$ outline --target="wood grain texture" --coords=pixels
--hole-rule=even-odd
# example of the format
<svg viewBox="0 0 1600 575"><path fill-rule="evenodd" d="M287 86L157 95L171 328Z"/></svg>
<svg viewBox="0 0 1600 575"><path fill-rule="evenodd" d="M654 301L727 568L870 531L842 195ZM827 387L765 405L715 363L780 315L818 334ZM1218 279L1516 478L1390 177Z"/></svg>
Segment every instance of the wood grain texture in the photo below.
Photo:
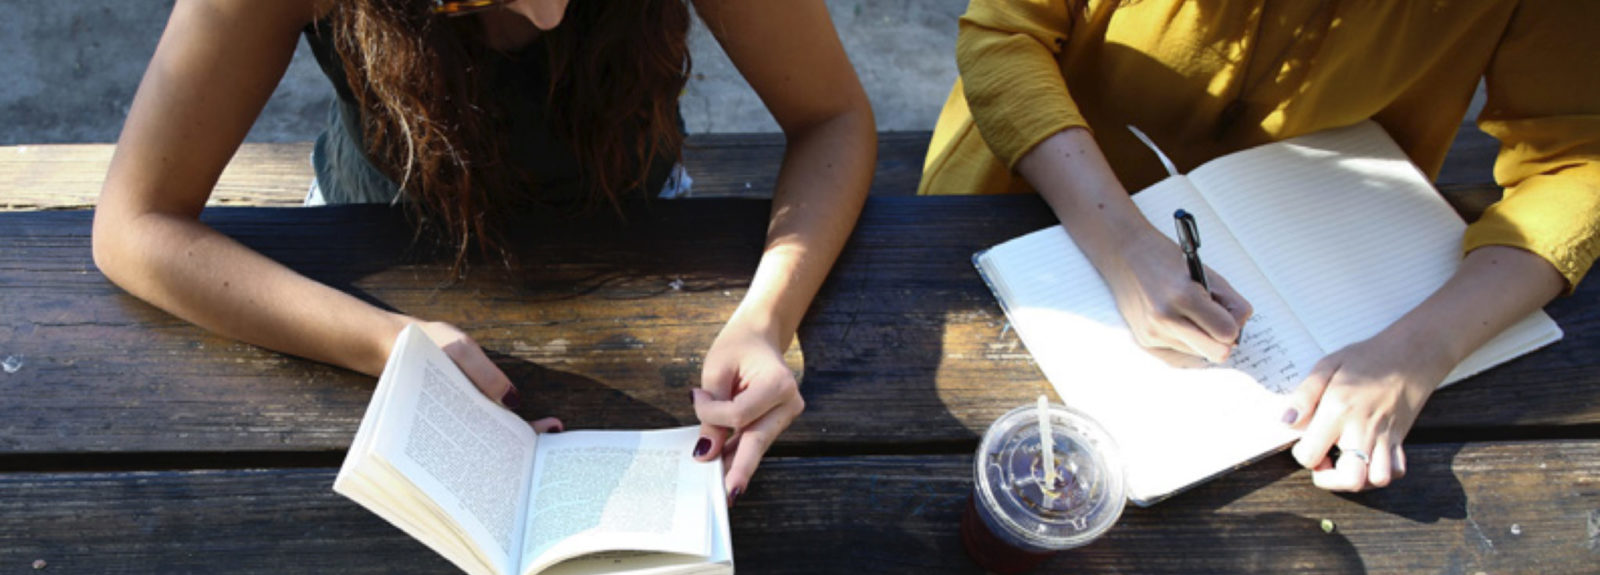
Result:
<svg viewBox="0 0 1600 575"><path fill-rule="evenodd" d="M0 211L81 208L92 207L99 195L115 148L115 144L57 144L0 147ZM312 143L306 142L287 144L243 144L220 177L208 205L297 206L303 202L312 179L310 160Z"/></svg>
<svg viewBox="0 0 1600 575"><path fill-rule="evenodd" d="M115 146L111 144L0 146L0 211L85 208L95 205ZM683 161L694 180L692 197L709 198L739 197L766 198L771 196L786 145L781 133L696 135L688 138ZM243 144L221 176L208 205L290 207L301 205L313 176L310 164L311 142L280 144ZM1501 195L1492 182L1492 165L1499 143L1470 124L1463 124L1436 183L1460 210L1464 204L1472 208L1462 211L1472 219ZM871 190L872 195L915 195L928 143L930 132L886 132L878 135L877 163ZM1466 203L1454 199L1466 193Z"/></svg>
<svg viewBox="0 0 1600 575"><path fill-rule="evenodd" d="M86 208L95 205L115 148L115 144L79 144L71 145L37 145L0 147L0 211ZM696 135L688 138L683 160L694 180L692 197L771 197L786 144L781 133ZM243 144L222 174L207 205L214 206L294 207L302 205L313 176L310 160L312 142L278 144ZM930 135L926 132L892 132L879 135L878 162L871 193L885 195L914 195Z"/></svg>
<svg viewBox="0 0 1600 575"><path fill-rule="evenodd" d="M1439 444L1411 449L1411 475L1385 491L1343 496L1320 491L1284 454L1253 465L1151 508L1130 508L1105 538L1051 560L1040 573L1592 573L1600 543L1593 526L1600 518L1600 441ZM448 573L454 570L425 547L330 490L335 469L0 474L0 564L15 572L39 558L67 573ZM732 514L737 567L741 573L976 573L962 548L956 529L971 484L970 455L770 459ZM1323 518L1336 523L1332 534L1319 528Z"/></svg>
<svg viewBox="0 0 1600 575"><path fill-rule="evenodd" d="M624 226L613 221L530 220L523 242L523 266L513 270L479 266L462 281L449 283L445 264L413 244L404 216L380 207L296 209L215 208L203 217L219 230L309 276L384 306L459 325L480 341L525 393L524 416L559 414L573 427L640 428L694 423L686 391L698 380L700 356L740 300L758 257L769 204L754 200L692 200L635 206ZM96 272L89 254L89 212L0 213L0 355L22 362L16 373L0 373L7 401L0 403L0 454L128 452L335 451L346 448L370 395L373 379L209 335L122 292ZM927 453L969 448L989 421L1049 388L969 262L970 253L1050 223L1050 213L1036 197L874 198L853 238L801 328L796 356L809 409L779 441L780 454ZM1592 431L1600 415L1600 286L1589 282L1548 309L1567 333L1564 341L1441 391L1423 412L1417 428L1434 439L1523 437L1518 430L1573 426Z"/></svg>

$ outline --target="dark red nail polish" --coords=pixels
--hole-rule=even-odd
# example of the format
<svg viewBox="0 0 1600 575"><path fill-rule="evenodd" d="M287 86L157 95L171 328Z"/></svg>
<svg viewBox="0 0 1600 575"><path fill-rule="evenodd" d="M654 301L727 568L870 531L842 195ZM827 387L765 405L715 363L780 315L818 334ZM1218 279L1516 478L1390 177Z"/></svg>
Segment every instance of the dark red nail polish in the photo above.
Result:
<svg viewBox="0 0 1600 575"><path fill-rule="evenodd" d="M508 408L513 410L519 408L521 405L521 399L520 394L514 386L508 389L501 399L501 403Z"/></svg>
<svg viewBox="0 0 1600 575"><path fill-rule="evenodd" d="M697 403L697 399L695 393L694 395L693 390L690 391L691 399L691 405L693 405Z"/></svg>
<svg viewBox="0 0 1600 575"><path fill-rule="evenodd" d="M730 492L728 500L728 507L732 508L735 504L739 497L742 493L742 488L738 488L736 487Z"/></svg>
<svg viewBox="0 0 1600 575"><path fill-rule="evenodd" d="M696 444L693 451L693 457L697 458L703 456L708 453L711 447L711 440L705 437L701 437Z"/></svg>
<svg viewBox="0 0 1600 575"><path fill-rule="evenodd" d="M553 427L547 431L547 433L554 434L558 434L565 430L560 425Z"/></svg>

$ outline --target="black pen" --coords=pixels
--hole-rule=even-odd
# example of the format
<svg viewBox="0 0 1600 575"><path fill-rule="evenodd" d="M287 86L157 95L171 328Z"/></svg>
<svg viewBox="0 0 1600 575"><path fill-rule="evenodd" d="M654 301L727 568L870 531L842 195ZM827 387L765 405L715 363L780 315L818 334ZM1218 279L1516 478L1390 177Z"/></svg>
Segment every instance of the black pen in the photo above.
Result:
<svg viewBox="0 0 1600 575"><path fill-rule="evenodd" d="M1209 293L1210 291L1204 268L1198 254L1198 249L1201 243L1195 219L1191 214L1182 209L1177 209L1174 216L1180 246L1185 256L1191 279L1201 285Z"/></svg>

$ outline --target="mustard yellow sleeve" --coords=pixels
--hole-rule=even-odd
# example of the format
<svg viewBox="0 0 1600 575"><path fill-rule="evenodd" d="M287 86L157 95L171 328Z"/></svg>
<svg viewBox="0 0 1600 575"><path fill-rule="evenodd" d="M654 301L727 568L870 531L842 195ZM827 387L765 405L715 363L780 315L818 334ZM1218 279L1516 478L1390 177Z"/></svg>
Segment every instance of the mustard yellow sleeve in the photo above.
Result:
<svg viewBox="0 0 1600 575"><path fill-rule="evenodd" d="M1070 22L1066 0L973 0L960 20L957 44L957 62L967 101L978 130L995 155L1011 169L1021 157L1046 138L1070 127L1087 126L1069 94L1056 57L1066 40Z"/></svg>
<svg viewBox="0 0 1600 575"><path fill-rule="evenodd" d="M1548 260L1567 280L1570 294L1600 255L1600 67L1594 62L1600 55L1600 36L1593 27L1600 19L1600 2L1534 2L1521 2L1499 43L1485 78L1488 99L1477 125L1502 143L1495 167L1495 180L1506 189L1502 200L1490 207L1465 233L1464 252L1486 245L1505 245L1527 250Z"/></svg>

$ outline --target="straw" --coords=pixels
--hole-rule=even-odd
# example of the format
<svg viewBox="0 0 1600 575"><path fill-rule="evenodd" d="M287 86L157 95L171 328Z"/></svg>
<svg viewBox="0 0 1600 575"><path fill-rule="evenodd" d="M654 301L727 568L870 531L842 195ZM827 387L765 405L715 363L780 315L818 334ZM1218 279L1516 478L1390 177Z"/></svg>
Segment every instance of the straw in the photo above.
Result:
<svg viewBox="0 0 1600 575"><path fill-rule="evenodd" d="M1038 417L1040 438L1040 446L1046 482L1045 490L1049 491L1054 489L1058 481L1058 473L1055 465L1053 447L1053 436L1051 429L1047 395L1041 394L1037 400Z"/></svg>

